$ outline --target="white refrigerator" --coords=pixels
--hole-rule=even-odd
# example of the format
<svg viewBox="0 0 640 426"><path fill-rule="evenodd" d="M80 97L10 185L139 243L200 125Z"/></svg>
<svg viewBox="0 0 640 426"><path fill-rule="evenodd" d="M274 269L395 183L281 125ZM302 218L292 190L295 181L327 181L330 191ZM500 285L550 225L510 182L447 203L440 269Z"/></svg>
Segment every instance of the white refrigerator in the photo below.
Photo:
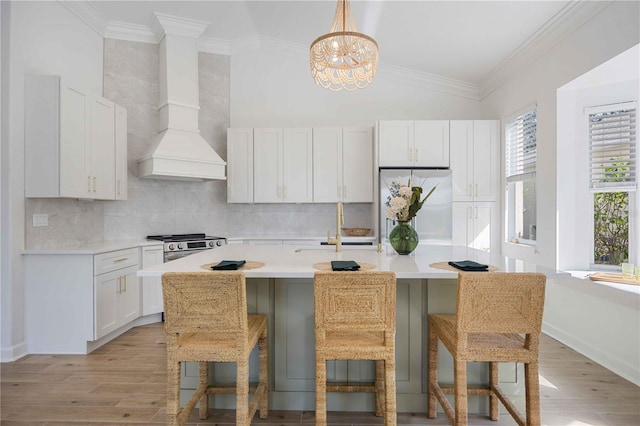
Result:
<svg viewBox="0 0 640 426"><path fill-rule="evenodd" d="M426 201L418 212L412 223L418 233L421 244L433 244L452 245L452 192L451 171L438 169L410 169L380 168L379 173L379 231L381 242L388 242L388 236L395 225L394 221L385 217L390 197L389 187L395 182L405 185L411 180L411 186L421 186L423 190L423 198L436 185L436 189Z"/></svg>

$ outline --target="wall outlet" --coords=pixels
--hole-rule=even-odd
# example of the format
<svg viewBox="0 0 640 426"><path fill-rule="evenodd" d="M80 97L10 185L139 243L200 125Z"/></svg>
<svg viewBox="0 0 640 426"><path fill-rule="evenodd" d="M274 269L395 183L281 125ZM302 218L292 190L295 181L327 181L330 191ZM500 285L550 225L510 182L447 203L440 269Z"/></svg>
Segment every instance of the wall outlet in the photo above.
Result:
<svg viewBox="0 0 640 426"><path fill-rule="evenodd" d="M48 214L33 214L33 227L37 227L48 226Z"/></svg>

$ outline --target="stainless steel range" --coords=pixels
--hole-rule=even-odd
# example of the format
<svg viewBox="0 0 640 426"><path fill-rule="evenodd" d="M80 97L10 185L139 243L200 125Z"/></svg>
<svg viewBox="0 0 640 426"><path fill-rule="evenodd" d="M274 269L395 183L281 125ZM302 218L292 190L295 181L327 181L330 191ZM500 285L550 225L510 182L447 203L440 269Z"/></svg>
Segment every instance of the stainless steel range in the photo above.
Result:
<svg viewBox="0 0 640 426"><path fill-rule="evenodd" d="M147 236L147 239L162 241L164 242L164 262L176 259L205 250L213 249L227 244L227 238L204 235L206 234L183 234Z"/></svg>

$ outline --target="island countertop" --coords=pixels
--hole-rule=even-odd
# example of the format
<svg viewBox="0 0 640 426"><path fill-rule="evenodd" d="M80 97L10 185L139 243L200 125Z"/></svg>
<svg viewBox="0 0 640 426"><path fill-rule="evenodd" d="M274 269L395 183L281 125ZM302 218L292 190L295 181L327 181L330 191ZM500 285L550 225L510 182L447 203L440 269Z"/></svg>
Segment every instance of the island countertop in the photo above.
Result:
<svg viewBox="0 0 640 426"><path fill-rule="evenodd" d="M144 277L159 277L165 272L190 272L207 270L203 266L217 263L223 260L245 260L249 262L263 263L263 266L250 269L242 269L247 278L311 278L318 269L315 265L336 260L352 260L362 264L373 265L373 270L395 272L398 279L434 279L438 278L453 279L457 278L457 271L434 268L430 265L441 262L469 260L494 266L498 271L513 272L542 272L550 278L564 273L533 264L462 246L437 246L421 245L410 255L399 255L388 245L384 245L379 253L376 246L343 246L341 252L336 252L334 246L257 245L228 245L218 248L204 251L169 262L138 271L138 275Z"/></svg>

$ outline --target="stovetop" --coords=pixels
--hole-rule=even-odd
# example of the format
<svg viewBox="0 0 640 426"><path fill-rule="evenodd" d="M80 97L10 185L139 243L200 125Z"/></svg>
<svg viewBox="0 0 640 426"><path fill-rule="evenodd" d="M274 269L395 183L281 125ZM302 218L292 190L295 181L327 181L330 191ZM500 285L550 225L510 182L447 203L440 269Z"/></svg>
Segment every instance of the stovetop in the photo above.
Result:
<svg viewBox="0 0 640 426"><path fill-rule="evenodd" d="M161 235L157 235L147 236L147 239L163 241L164 242L182 242L187 241L210 240L218 240L225 239L222 237L208 236L203 233L194 233L190 234L181 234Z"/></svg>

